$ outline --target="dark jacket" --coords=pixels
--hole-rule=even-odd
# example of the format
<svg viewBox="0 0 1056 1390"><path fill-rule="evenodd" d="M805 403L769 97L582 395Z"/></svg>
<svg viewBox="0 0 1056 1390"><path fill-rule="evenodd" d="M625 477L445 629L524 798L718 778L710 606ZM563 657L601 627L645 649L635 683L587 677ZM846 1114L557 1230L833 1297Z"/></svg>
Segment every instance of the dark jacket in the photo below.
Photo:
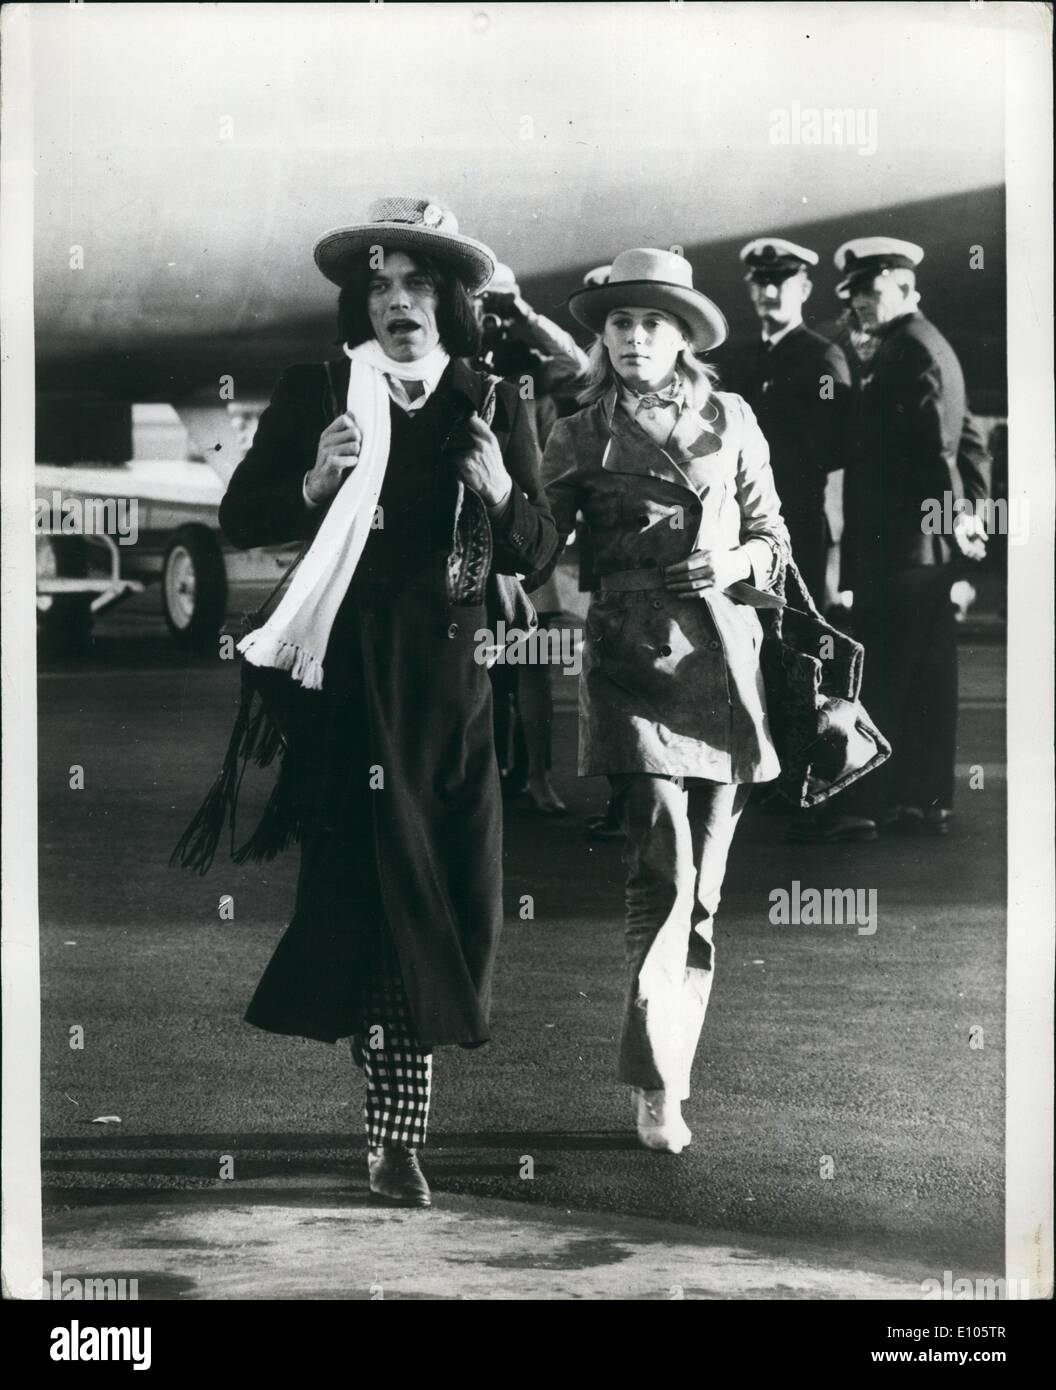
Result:
<svg viewBox="0 0 1056 1390"><path fill-rule="evenodd" d="M843 585L865 598L892 572L909 567L948 564L956 550L951 534L934 534L921 523L929 504L940 503L948 492L952 500L985 497L989 491L988 455L979 431L968 411L963 373L953 349L940 331L918 311L894 320L879 330L880 343L858 401L853 446L845 481L846 528L843 544Z"/></svg>
<svg viewBox="0 0 1056 1390"><path fill-rule="evenodd" d="M824 604L824 578L830 537L824 510L827 475L845 467L851 394L851 374L842 348L800 324L771 348L761 341L734 358L729 369L731 389L742 395L751 406L770 447L770 462L796 561L816 603Z"/></svg>
<svg viewBox="0 0 1056 1390"><path fill-rule="evenodd" d="M269 1030L331 1041L357 1031L356 985L380 929L392 935L417 1031L423 1045L486 1041L494 953L502 918L501 803L493 742L490 685L476 635L487 623L484 606L449 603L445 578L454 520L457 479L443 444L483 401L484 379L461 361L453 361L425 406L411 416L392 405L393 444L380 500L384 525L371 534L331 632L322 691L300 691L283 769L301 817L302 865L294 917L249 1007L248 1021ZM332 418L324 366L309 363L285 371L260 422L253 446L233 477L220 509L221 527L239 547L279 543L310 534L319 519L302 500L302 477L313 466L320 433ZM538 452L517 390L500 384L493 427L514 483L512 500L494 527L494 570L524 574L547 564L556 548L556 533L540 482ZM343 407L349 364L337 366L334 392Z"/></svg>

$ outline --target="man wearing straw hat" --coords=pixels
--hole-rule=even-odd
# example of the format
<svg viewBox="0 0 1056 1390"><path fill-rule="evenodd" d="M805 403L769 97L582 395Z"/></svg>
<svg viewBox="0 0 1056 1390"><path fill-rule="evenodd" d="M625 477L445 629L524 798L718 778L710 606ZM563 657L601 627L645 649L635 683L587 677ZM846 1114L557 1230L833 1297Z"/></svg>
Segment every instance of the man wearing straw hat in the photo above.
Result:
<svg viewBox="0 0 1056 1390"><path fill-rule="evenodd" d="M279 811L300 833L301 867L294 915L250 1003L246 1019L262 1029L332 1042L348 1036L365 1076L369 1183L376 1197L405 1205L429 1206L430 1193L416 1154L426 1139L433 1047L444 1043L475 1047L487 1041L492 967L502 914L501 805L493 743L490 684L475 635L486 622L485 587L490 574L527 574L548 562L557 541L539 477L537 446L517 390L476 373L464 360L480 348L471 296L490 280L496 260L489 248L461 233L452 211L426 198L397 197L376 201L363 222L327 233L315 245L316 265L340 290L338 314L343 357L336 363L293 366L284 373L220 508L220 524L236 546L254 546L313 538L281 601L266 623L239 644L249 664L285 673L297 689L280 780Z"/></svg>

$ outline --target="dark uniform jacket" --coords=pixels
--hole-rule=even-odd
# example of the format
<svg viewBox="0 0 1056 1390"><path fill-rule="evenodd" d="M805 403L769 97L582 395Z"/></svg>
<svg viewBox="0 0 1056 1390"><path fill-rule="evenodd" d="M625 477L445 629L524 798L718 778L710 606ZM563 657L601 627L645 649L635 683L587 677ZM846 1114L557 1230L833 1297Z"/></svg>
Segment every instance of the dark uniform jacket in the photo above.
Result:
<svg viewBox="0 0 1056 1390"><path fill-rule="evenodd" d="M954 350L937 328L918 311L898 318L879 328L880 344L858 401L853 443L845 483L845 528L843 548L843 585L864 598L889 574L903 568L947 564L956 552L952 534L934 534L921 523L930 504L941 504L947 492L952 500L985 498L989 489L989 456L978 427L968 412L963 374Z"/></svg>
<svg viewBox="0 0 1056 1390"><path fill-rule="evenodd" d="M824 512L827 475L846 466L846 433L849 420L851 377L842 348L800 324L772 347L760 341L730 364L731 387L749 402L770 447L770 463L791 540L792 552L816 603L824 604L824 580L830 535Z"/></svg>

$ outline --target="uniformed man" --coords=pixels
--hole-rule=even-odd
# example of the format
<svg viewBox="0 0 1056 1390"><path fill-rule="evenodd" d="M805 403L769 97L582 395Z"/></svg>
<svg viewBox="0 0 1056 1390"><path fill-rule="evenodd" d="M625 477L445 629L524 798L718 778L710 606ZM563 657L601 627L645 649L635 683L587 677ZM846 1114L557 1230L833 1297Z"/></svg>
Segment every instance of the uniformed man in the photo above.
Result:
<svg viewBox="0 0 1056 1390"><path fill-rule="evenodd" d="M851 381L847 361L840 347L805 327L803 310L813 288L808 271L819 262L817 253L781 237L758 237L740 249L749 295L760 326L761 341L732 368L730 386L750 403L771 449L771 464L798 567L819 609L826 608L825 577L833 530L825 514L828 478L843 468ZM838 508L838 489L832 503Z"/></svg>
<svg viewBox="0 0 1056 1390"><path fill-rule="evenodd" d="M855 633L865 645L863 700L894 747L890 762L833 802L833 816L819 820L819 838L874 838L878 828L941 835L947 833L953 801L957 703L957 655L955 617L949 594L959 561L984 558L986 530L971 504L989 494L989 455L968 410L962 369L949 342L920 311L915 272L925 253L918 245L894 238L877 236L854 239L839 247L834 262L844 277L836 293L850 303L858 320L879 342L861 393L846 479L842 585L854 591ZM936 527L936 516L950 517L950 523Z"/></svg>

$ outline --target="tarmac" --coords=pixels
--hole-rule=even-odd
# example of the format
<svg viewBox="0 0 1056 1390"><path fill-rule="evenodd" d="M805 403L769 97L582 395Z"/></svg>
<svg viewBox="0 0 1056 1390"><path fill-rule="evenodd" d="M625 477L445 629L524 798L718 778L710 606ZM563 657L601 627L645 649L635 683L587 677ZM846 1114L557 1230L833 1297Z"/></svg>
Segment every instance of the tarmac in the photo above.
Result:
<svg viewBox="0 0 1056 1390"><path fill-rule="evenodd" d="M625 1091L611 1079L621 994L619 845L585 841L581 821L604 806L605 783L574 778L574 679L556 676L555 777L571 815L544 820L517 802L507 807L507 923L496 979L494 1040L486 1049L438 1053L432 1132L422 1160L435 1197L431 1211L390 1210L369 1199L358 1119L361 1085L344 1050L253 1031L240 1017L292 904L296 854L262 870L219 864L206 880L167 869L167 853L209 780L232 717L233 675L214 661L176 657L145 608L101 619L94 656L44 666L40 681L40 868L44 1044L45 1278L134 1278L140 1300L307 1299L919 1299L925 1278L1000 1276L1003 1256L1004 646L972 636L963 641L957 821L949 839L821 848L785 844L781 818L749 810L733 852L717 939L717 980L687 1113L695 1141L678 1158L639 1148ZM773 926L767 918L768 892L793 882L877 889L878 929ZM69 789L71 764L85 767L84 791ZM218 919L222 895L234 898L235 920ZM516 905L531 893L535 917L521 921ZM84 1047L70 1047L72 1026L84 1028ZM986 1047L968 1046L980 1026Z"/></svg>

